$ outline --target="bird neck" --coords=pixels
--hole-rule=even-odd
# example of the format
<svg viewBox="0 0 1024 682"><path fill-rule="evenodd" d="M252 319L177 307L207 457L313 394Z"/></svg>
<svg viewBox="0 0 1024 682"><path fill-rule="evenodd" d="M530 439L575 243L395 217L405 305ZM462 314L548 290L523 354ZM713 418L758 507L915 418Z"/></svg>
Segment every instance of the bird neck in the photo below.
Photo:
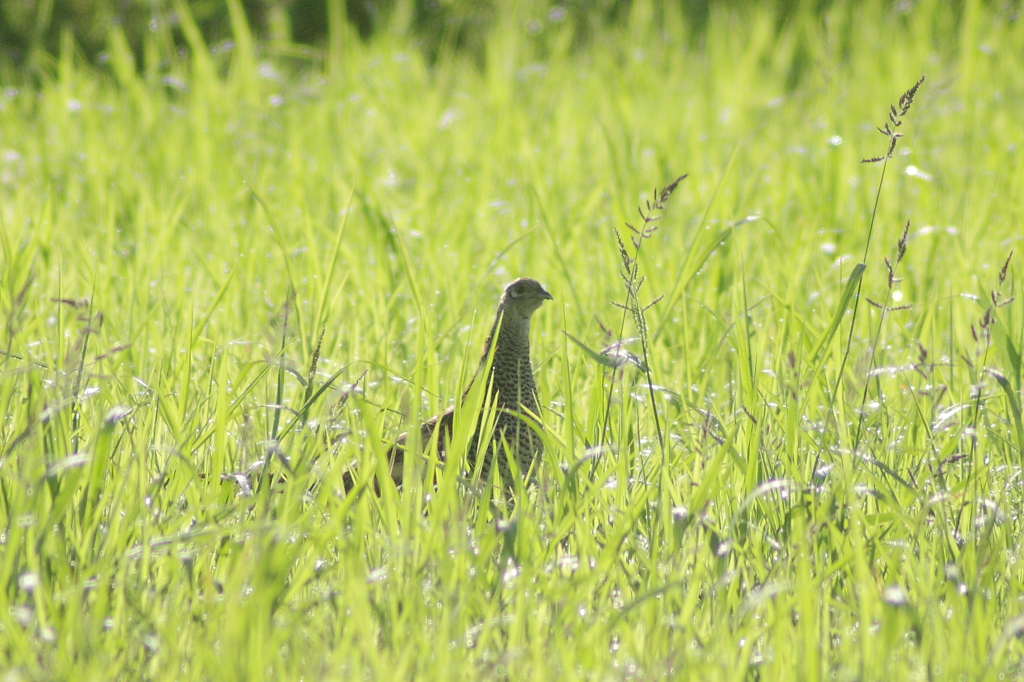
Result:
<svg viewBox="0 0 1024 682"><path fill-rule="evenodd" d="M499 358L513 357L518 358L529 358L529 340L530 318L515 319L511 316L506 317L503 313L499 313L485 342L481 365L485 365L493 347L495 365Z"/></svg>

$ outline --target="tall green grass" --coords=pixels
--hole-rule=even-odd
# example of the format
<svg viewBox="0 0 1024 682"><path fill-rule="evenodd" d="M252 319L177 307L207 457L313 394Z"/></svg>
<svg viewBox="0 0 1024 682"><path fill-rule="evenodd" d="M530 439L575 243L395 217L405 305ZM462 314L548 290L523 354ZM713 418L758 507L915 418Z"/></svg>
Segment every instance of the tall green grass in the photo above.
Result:
<svg viewBox="0 0 1024 682"><path fill-rule="evenodd" d="M904 5L837 3L820 23L809 10L781 27L770 13L713 11L704 40L695 44L681 18L637 1L627 24L576 50L569 29L540 6L505 11L487 42L485 65L445 55L433 69L398 28L365 44L336 24L330 48L317 60L261 53L235 8L235 49L212 54L181 14L194 56L181 60L154 35L138 65L115 30L103 71L83 63L70 39L42 80L3 83L0 116L0 664L10 679L1000 679L1024 675L1021 366L1024 326L1018 282L1023 168L1024 28L986 4L967 2L961 16L936 0ZM514 508L489 503L463 486L453 465L432 485L345 496L342 477L354 463L360 476L383 464L384 439L449 405L472 373L501 285L517 276L537 277L557 298L534 316L533 354L547 428L545 460ZM631 366L613 373L569 341L564 331L596 350L622 314L621 258L612 229L636 222L636 206L686 172L638 260L640 304L666 297L646 312L651 380ZM859 161L885 153L887 108L926 73L879 191L879 167ZM906 252L890 283L888 269L909 219ZM861 300L843 295L862 261ZM657 408L667 453L662 457L652 407Z"/></svg>

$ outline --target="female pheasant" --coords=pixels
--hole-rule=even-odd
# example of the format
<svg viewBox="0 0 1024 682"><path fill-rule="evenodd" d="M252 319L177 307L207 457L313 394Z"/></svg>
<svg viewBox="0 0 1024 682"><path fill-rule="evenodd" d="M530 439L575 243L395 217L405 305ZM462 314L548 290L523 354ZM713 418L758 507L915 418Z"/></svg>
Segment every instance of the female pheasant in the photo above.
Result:
<svg viewBox="0 0 1024 682"><path fill-rule="evenodd" d="M467 453L467 467L471 473L478 469L477 457L482 449L484 460L479 464L482 480L487 480L495 460L505 488L513 488L514 480L505 450L515 458L519 470L524 476L544 450L541 439L527 420L536 423L534 415L539 415L537 392L530 359L529 333L531 316L543 302L554 299L535 279L519 278L506 286L498 304L494 322L485 342L480 364L473 381L482 380L488 382L490 389L488 397L496 409L492 433L481 435L479 423ZM437 441L438 457L443 458L452 433L454 408L450 408L444 413L425 422L420 429L420 444L428 444L435 431L439 431ZM402 433L388 454L392 478L397 486L402 484L407 434ZM489 376L481 377L484 373L493 346L493 356Z"/></svg>

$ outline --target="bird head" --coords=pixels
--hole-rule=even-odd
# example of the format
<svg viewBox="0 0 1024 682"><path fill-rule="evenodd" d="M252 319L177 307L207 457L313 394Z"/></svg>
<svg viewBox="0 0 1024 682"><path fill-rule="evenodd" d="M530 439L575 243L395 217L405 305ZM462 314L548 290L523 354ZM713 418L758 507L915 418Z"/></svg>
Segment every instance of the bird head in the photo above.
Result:
<svg viewBox="0 0 1024 682"><path fill-rule="evenodd" d="M540 283L533 279L527 278L521 278L515 280L507 285L499 303L499 309L508 317L523 319L528 319L545 300L553 300L551 294L546 291Z"/></svg>

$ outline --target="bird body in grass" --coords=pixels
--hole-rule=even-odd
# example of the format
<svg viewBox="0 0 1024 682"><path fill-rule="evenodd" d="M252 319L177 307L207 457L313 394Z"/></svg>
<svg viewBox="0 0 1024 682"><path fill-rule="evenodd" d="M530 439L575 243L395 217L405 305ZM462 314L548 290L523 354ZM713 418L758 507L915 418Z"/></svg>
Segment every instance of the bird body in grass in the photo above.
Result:
<svg viewBox="0 0 1024 682"><path fill-rule="evenodd" d="M528 472L544 449L537 431L536 418L540 411L530 357L529 333L531 316L543 302L554 298L535 280L521 277L507 285L498 304L494 322L485 342L480 364L473 381L487 381L489 389L486 399L495 407L492 433L482 435L480 423L468 447L466 462L471 475L480 470L481 480L488 480L495 462L502 481L508 490L514 486L513 471L506 454L513 456L521 476ZM439 459L443 459L453 431L454 407L425 422L420 428L420 443L424 448L437 432L437 450ZM408 434L402 433L388 452L391 476L396 485L402 485ZM484 374L493 349L489 375ZM464 402L473 382L463 395ZM477 462L482 450L483 462Z"/></svg>

